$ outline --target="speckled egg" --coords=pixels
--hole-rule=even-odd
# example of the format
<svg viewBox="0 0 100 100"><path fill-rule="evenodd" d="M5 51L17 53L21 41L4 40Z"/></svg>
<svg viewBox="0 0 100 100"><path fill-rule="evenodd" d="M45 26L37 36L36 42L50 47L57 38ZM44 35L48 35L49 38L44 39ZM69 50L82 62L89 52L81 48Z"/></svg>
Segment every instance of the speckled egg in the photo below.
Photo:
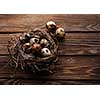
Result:
<svg viewBox="0 0 100 100"><path fill-rule="evenodd" d="M42 56L50 56L51 55L51 51L47 48L43 48L41 51Z"/></svg>
<svg viewBox="0 0 100 100"><path fill-rule="evenodd" d="M64 38L65 34L65 33L64 29L60 27L60 29L59 27L56 31L56 36L60 38Z"/></svg>
<svg viewBox="0 0 100 100"><path fill-rule="evenodd" d="M41 39L40 43L42 47L43 46L48 46L49 44L48 40L46 39Z"/></svg>
<svg viewBox="0 0 100 100"><path fill-rule="evenodd" d="M31 37L30 42L31 45L36 44L39 42L39 38L32 38Z"/></svg>
<svg viewBox="0 0 100 100"><path fill-rule="evenodd" d="M56 23L52 21L48 21L46 24L46 28L50 31L52 32L56 30Z"/></svg>

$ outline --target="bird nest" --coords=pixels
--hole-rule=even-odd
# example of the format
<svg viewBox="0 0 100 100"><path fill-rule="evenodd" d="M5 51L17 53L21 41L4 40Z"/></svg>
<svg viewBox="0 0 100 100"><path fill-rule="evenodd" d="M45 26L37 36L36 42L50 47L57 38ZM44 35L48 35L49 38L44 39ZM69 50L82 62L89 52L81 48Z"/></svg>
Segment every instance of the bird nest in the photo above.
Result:
<svg viewBox="0 0 100 100"><path fill-rule="evenodd" d="M51 64L52 65L56 60L57 56L56 57L57 53L57 49L58 47L57 43L56 38L46 31L41 29L37 29L37 28L33 30L32 30L29 32L25 33L21 33L21 34L15 41L15 43L13 40L9 41L8 46L8 51L10 56L10 60L13 66L14 64L16 70L19 67L24 70L25 69L31 69L32 72L36 72L47 71L49 72L52 68Z"/></svg>

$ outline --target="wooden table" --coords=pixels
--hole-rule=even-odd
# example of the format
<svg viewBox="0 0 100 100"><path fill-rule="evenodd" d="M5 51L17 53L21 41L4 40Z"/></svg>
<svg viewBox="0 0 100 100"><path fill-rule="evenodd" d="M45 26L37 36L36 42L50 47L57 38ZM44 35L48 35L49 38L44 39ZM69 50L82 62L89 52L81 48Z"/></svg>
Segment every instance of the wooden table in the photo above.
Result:
<svg viewBox="0 0 100 100"><path fill-rule="evenodd" d="M17 15L11 14L13 15L0 15L0 84L99 84L100 82L100 15L59 15L61 14L55 15ZM60 26L64 27L66 34L65 41L62 43L60 43L58 54L59 60L58 58L58 62L55 65L55 71L53 74L44 76L38 76L34 75L29 72L23 71L19 69L16 74L16 76L11 78L14 69L15 68L6 66L8 59L7 45L7 41L21 32L25 32L29 30L30 28L34 28L43 26L48 20L52 20L54 21Z"/></svg>

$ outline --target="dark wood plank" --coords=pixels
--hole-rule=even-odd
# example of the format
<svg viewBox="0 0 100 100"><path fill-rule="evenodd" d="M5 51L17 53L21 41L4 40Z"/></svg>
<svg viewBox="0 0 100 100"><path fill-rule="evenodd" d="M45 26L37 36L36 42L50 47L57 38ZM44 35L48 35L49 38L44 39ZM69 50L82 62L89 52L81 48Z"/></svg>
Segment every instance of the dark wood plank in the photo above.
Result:
<svg viewBox="0 0 100 100"><path fill-rule="evenodd" d="M60 42L59 47L58 54L61 55L100 55L100 33L66 33L66 35L65 39L61 44ZM8 54L7 49L7 45L8 41L12 38L15 38L20 34L18 33L14 34L7 34L3 35L5 34L0 34L0 53L1 55L6 54Z"/></svg>
<svg viewBox="0 0 100 100"><path fill-rule="evenodd" d="M64 27L65 30L69 32L70 31L100 31L100 15L85 15L75 14L77 15L69 14L70 15L66 14L53 14L49 15L45 14L44 15L39 14L35 14L31 15L33 14L21 15L19 13L19 15L14 14L10 15L12 14L6 15L7 14L3 15L1 13L0 18L0 32L18 32L25 31L29 30L31 27L39 27L43 26L44 28L45 23L50 20L51 20L55 21L58 25Z"/></svg>
<svg viewBox="0 0 100 100"><path fill-rule="evenodd" d="M85 84L90 85L94 85L95 84L100 85L100 80L95 81L97 80L34 80L30 79L32 80L26 79L11 79L7 78L9 79L0 79L0 85L84 85Z"/></svg>
<svg viewBox="0 0 100 100"><path fill-rule="evenodd" d="M48 81L53 79L54 80L66 80L64 81L69 80L100 80L100 64L99 62L100 56L61 56L63 57L59 57L59 59L57 63L55 65L54 73L50 75L41 76L35 75L29 72L20 70L20 69L18 70L15 77L13 78L24 79L29 79L42 80L46 80ZM14 68L12 66L8 67L9 66L3 66L6 65L7 61L8 58L6 57L0 57L0 77L1 79L6 78L11 78L12 73L13 75Z"/></svg>
<svg viewBox="0 0 100 100"><path fill-rule="evenodd" d="M0 15L0 84L100 84L100 65L99 61L100 57L100 15L59 15L61 14L53 15L43 15L37 14L39 15ZM40 76L42 75L35 75L27 71L23 71L19 68L18 70L15 77L10 77L13 73L14 68L11 66L6 66L8 59L7 45L7 41L11 39L11 38L15 38L20 33L18 32L23 32L27 31L31 28L37 28L35 27L45 28L45 23L49 20L53 20L60 26L64 27L66 34L65 41L59 44L58 57L59 57L58 61L55 65L54 73L50 75ZM2 56L5 55L7 56Z"/></svg>

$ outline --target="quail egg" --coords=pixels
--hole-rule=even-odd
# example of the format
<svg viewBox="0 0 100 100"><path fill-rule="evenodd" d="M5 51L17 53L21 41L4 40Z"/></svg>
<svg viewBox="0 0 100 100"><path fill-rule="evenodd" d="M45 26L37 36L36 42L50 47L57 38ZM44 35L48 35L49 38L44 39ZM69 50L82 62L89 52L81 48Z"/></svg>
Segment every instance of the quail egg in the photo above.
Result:
<svg viewBox="0 0 100 100"><path fill-rule="evenodd" d="M24 33L25 41L28 42L29 42L29 41L31 37L32 36L28 33Z"/></svg>
<svg viewBox="0 0 100 100"><path fill-rule="evenodd" d="M22 43L24 44L25 43L29 42L30 38L30 34L28 33L24 33L24 35L20 36L19 39L21 42Z"/></svg>
<svg viewBox="0 0 100 100"><path fill-rule="evenodd" d="M41 49L41 45L39 44L33 44L32 49L33 52L39 52Z"/></svg>
<svg viewBox="0 0 100 100"><path fill-rule="evenodd" d="M56 23L52 21L48 21L46 24L46 28L51 32L54 32L56 29Z"/></svg>
<svg viewBox="0 0 100 100"><path fill-rule="evenodd" d="M19 40L21 40L25 39L25 37L24 39L22 35L21 37L20 35Z"/></svg>
<svg viewBox="0 0 100 100"><path fill-rule="evenodd" d="M30 47L30 43L25 43L23 46L23 51L26 53L30 53L31 52Z"/></svg>
<svg viewBox="0 0 100 100"><path fill-rule="evenodd" d="M25 38L30 38L30 34L28 33L24 33Z"/></svg>
<svg viewBox="0 0 100 100"><path fill-rule="evenodd" d="M22 44L24 44L26 41L25 37L21 36L20 35L19 39Z"/></svg>
<svg viewBox="0 0 100 100"><path fill-rule="evenodd" d="M46 39L41 39L40 43L42 47L43 46L48 46L49 44L48 40Z"/></svg>
<svg viewBox="0 0 100 100"><path fill-rule="evenodd" d="M56 36L59 38L64 38L65 34L65 33L64 29L60 27L60 29L59 27L56 31Z"/></svg>
<svg viewBox="0 0 100 100"><path fill-rule="evenodd" d="M39 38L32 38L31 37L30 42L31 45L36 44L39 42Z"/></svg>
<svg viewBox="0 0 100 100"><path fill-rule="evenodd" d="M47 48L43 48L41 51L41 54L44 56L50 56L51 55L51 51Z"/></svg>

